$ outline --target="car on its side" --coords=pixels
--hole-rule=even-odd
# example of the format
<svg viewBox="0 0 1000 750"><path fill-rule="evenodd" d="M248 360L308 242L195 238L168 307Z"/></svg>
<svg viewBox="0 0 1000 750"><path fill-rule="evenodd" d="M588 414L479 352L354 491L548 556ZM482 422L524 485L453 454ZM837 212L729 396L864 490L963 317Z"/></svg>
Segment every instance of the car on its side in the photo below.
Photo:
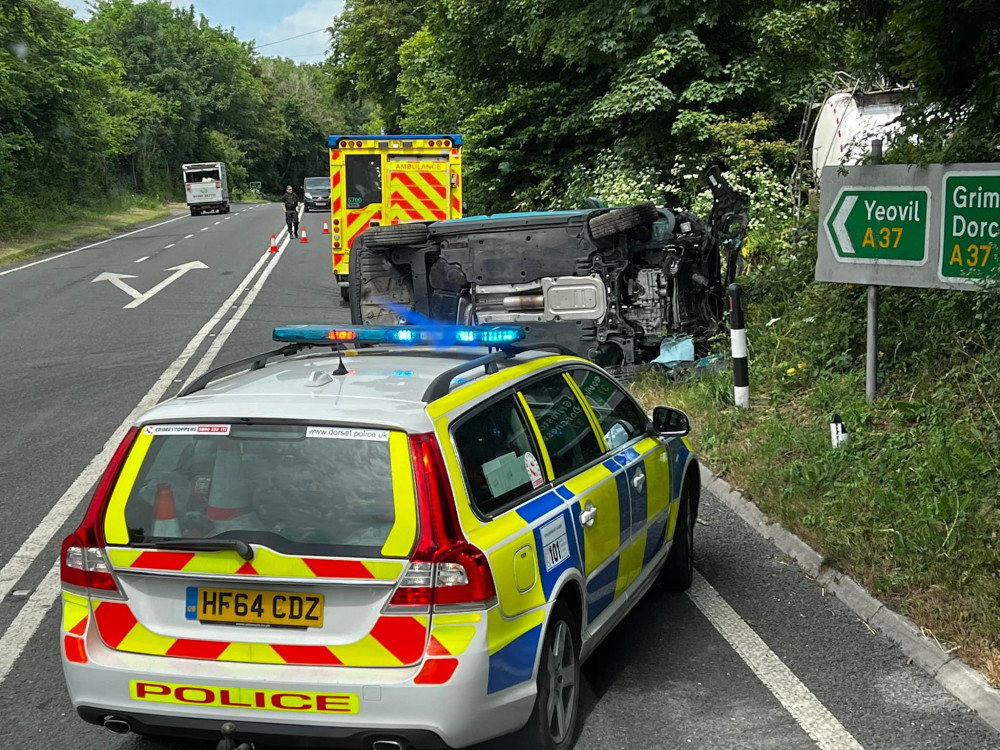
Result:
<svg viewBox="0 0 1000 750"><path fill-rule="evenodd" d="M355 242L348 281L352 320L355 326L431 320L447 324L512 324L526 327L529 342L556 342L605 367L646 363L659 356L665 336L691 335L699 346L706 345L722 326L726 287L735 279L742 260L742 245L749 219L747 198L731 188L717 167L705 175L714 200L708 218L647 203L621 207L476 216L428 223L386 224L369 228Z"/></svg>
<svg viewBox="0 0 1000 750"><path fill-rule="evenodd" d="M141 417L129 431L104 472L82 523L62 544L62 659L69 696L81 718L116 731L212 738L235 732L237 741L307 739L329 745L380 750L463 747L511 733L527 750L569 750L580 728L580 665L651 587L682 590L691 584L693 539L701 486L684 413L661 405L649 417L622 386L595 364L550 346L519 346L525 332L518 327L372 327L286 326L273 332L282 348L211 371Z"/></svg>

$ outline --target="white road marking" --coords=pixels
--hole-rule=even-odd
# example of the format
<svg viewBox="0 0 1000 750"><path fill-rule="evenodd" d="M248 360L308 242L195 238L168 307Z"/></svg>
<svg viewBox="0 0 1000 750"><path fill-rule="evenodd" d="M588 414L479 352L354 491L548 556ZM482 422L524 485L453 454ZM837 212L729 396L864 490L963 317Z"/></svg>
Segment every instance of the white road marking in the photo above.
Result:
<svg viewBox="0 0 1000 750"><path fill-rule="evenodd" d="M255 265L213 315L190 341L177 359L172 362L137 405L110 437L99 454L93 458L20 547L8 560L0 571L0 602L5 598L79 505L85 494L99 478L130 426L134 424L140 415L158 402L180 372L193 357L202 343L229 311L271 254L267 251L263 254Z"/></svg>
<svg viewBox="0 0 1000 750"><path fill-rule="evenodd" d="M0 276L17 272L22 270L85 250L100 246L109 242L128 237L188 217L184 216L180 216L169 220L124 234L109 238L96 243L58 254L49 256L33 262L0 272Z"/></svg>
<svg viewBox="0 0 1000 750"><path fill-rule="evenodd" d="M164 249L169 249L175 246L175 243L172 243L165 246Z"/></svg>
<svg viewBox="0 0 1000 750"><path fill-rule="evenodd" d="M175 272L136 299L132 302L126 305L123 309L133 309L144 303L185 274L192 270L197 270L208 269L209 266L200 261L193 261L173 267L164 270Z"/></svg>
<svg viewBox="0 0 1000 750"><path fill-rule="evenodd" d="M214 225L218 225L221 224L222 219L218 221L214 222Z"/></svg>
<svg viewBox="0 0 1000 750"><path fill-rule="evenodd" d="M137 301L143 294L122 280L123 279L133 279L139 277L132 275L104 272L93 279L92 283L103 281L108 281Z"/></svg>
<svg viewBox="0 0 1000 750"><path fill-rule="evenodd" d="M232 217L230 216L228 216L224 218L223 221L227 221L231 219Z"/></svg>
<svg viewBox="0 0 1000 750"><path fill-rule="evenodd" d="M134 263L140 263L148 259L151 256L144 256L140 258L135 260ZM166 247L170 247L172 246L168 246Z"/></svg>
<svg viewBox="0 0 1000 750"><path fill-rule="evenodd" d="M283 255L283 251L290 241L289 237L285 236L283 241L279 241L279 250L274 261L265 268L235 313L226 324L212 343L201 360L191 373L189 380L192 381L207 372L221 348L254 301L270 274L276 266L279 258Z"/></svg>
<svg viewBox="0 0 1000 750"><path fill-rule="evenodd" d="M0 640L0 684L2 684L14 665L24 646L37 630L45 616L56 602L61 588L59 562L57 561L49 570L39 586L20 610Z"/></svg>
<svg viewBox="0 0 1000 750"><path fill-rule="evenodd" d="M204 227L199 231L202 231L203 232L208 230L210 228L208 227Z"/></svg>
<svg viewBox="0 0 1000 750"><path fill-rule="evenodd" d="M189 239L193 237L195 235L193 234L189 234L185 236L184 239Z"/></svg>
<svg viewBox="0 0 1000 750"><path fill-rule="evenodd" d="M134 309L150 299L188 272L192 270L208 269L209 266L200 261L193 261L164 270L175 272L144 293L139 291L121 279L133 279L138 277L132 275L104 272L94 279L92 283L107 280L134 299L122 309Z"/></svg>
<svg viewBox="0 0 1000 750"><path fill-rule="evenodd" d="M860 744L779 658L756 633L696 570L688 595L698 608L821 750L864 750Z"/></svg>

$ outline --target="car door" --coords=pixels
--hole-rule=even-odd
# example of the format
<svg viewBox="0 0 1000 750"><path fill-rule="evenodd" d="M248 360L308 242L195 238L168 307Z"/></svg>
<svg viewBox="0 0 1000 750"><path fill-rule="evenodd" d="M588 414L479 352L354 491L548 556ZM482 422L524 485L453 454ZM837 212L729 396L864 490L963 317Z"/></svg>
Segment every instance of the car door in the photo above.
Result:
<svg viewBox="0 0 1000 750"><path fill-rule="evenodd" d="M647 417L631 396L608 376L594 369L581 367L571 370L572 379L595 416L612 460L622 468L620 493L628 492L631 522L629 543L621 555L620 576L626 589L641 580L658 561L658 556L673 531L671 521L675 519L679 507L671 498L669 455L664 442L650 433Z"/></svg>
<svg viewBox="0 0 1000 750"><path fill-rule="evenodd" d="M624 466L615 460L616 456L607 452L598 425L571 377L565 372L558 372L523 386L519 394L528 408L539 439L546 471L553 479L555 491L572 511L571 516L579 538L587 591L588 631L592 632L609 619L617 608L616 601L626 588L621 574L621 553L631 538L631 508Z"/></svg>

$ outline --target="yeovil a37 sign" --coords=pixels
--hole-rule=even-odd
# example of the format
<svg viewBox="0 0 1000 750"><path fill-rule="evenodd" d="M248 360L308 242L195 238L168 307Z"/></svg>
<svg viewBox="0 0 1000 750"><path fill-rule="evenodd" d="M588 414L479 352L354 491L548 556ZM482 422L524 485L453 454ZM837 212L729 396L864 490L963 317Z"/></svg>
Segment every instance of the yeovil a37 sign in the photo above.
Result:
<svg viewBox="0 0 1000 750"><path fill-rule="evenodd" d="M1000 163L920 166L888 165L825 169L822 178L821 215L816 272L816 280L899 286L978 289L985 283L1000 280Z"/></svg>

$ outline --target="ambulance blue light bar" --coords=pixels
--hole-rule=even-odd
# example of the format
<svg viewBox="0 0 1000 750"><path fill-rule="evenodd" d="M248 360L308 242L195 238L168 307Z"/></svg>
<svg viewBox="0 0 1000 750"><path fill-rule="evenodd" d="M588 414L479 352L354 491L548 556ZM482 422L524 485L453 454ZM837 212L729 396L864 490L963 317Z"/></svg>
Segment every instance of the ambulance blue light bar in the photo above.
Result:
<svg viewBox="0 0 1000 750"><path fill-rule="evenodd" d="M272 336L275 341L287 343L316 343L325 342L402 344L407 345L428 345L441 347L460 346L498 346L510 345L525 338L525 330L517 326L339 326L314 325L291 325L274 328Z"/></svg>

